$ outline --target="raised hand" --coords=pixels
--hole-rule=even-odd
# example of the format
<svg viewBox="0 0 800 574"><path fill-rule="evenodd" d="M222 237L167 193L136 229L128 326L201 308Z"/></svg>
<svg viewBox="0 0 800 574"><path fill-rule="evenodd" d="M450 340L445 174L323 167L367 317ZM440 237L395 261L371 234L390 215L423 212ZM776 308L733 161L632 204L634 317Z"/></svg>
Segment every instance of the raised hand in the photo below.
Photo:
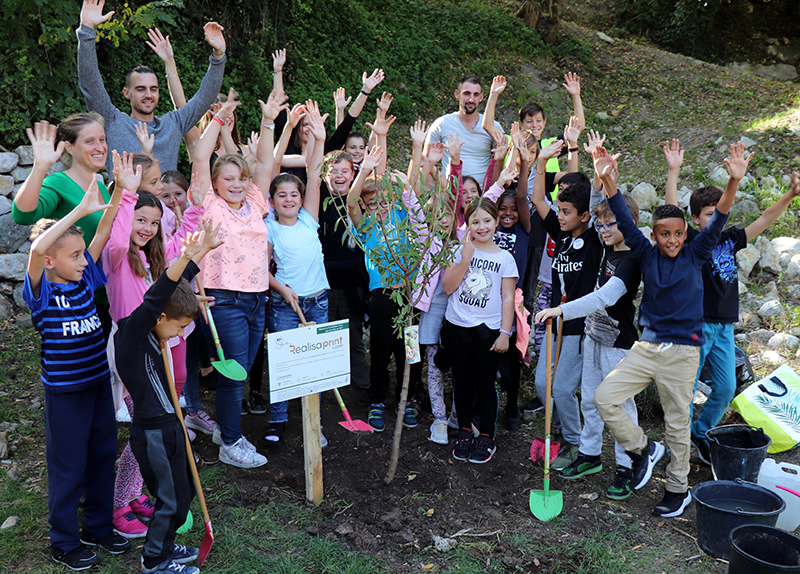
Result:
<svg viewBox="0 0 800 574"><path fill-rule="evenodd" d="M199 227L203 234L201 242L201 249L207 253L217 248L222 245L225 241L217 241L217 236L222 224L221 220L215 228L211 220L202 221Z"/></svg>
<svg viewBox="0 0 800 574"><path fill-rule="evenodd" d="M270 93L270 94L266 103L262 100L258 100L262 110L262 121L267 124L273 123L282 110L288 109L288 104L284 103L289 99L285 94L279 95L274 91Z"/></svg>
<svg viewBox="0 0 800 574"><path fill-rule="evenodd" d="M110 19L115 14L114 10L103 15L103 8L106 0L84 0L80 14L80 20L81 24L93 29Z"/></svg>
<svg viewBox="0 0 800 574"><path fill-rule="evenodd" d="M203 28L206 41L216 52L224 52L226 49L226 42L223 34L224 28L216 22L208 22Z"/></svg>
<svg viewBox="0 0 800 574"><path fill-rule="evenodd" d="M474 245L472 241L471 231L468 231L464 236L463 243L461 251L461 259L462 261L466 260L471 261L474 254Z"/></svg>
<svg viewBox="0 0 800 574"><path fill-rule="evenodd" d="M302 118L306 117L307 113L308 113L305 105L297 103L288 113L288 117L287 119L292 128L296 127Z"/></svg>
<svg viewBox="0 0 800 574"><path fill-rule="evenodd" d="M197 230L196 232L190 233L184 238L180 238L182 244L181 253L190 259L193 259L202 252L201 231Z"/></svg>
<svg viewBox="0 0 800 574"><path fill-rule="evenodd" d="M142 172L142 166L139 165L134 168L133 159L134 154L125 152L120 156L117 150L112 150L112 157L114 181L124 189L132 193L136 193L141 182Z"/></svg>
<svg viewBox="0 0 800 574"><path fill-rule="evenodd" d="M344 87L340 87L334 91L333 95L335 103L337 109L343 109L347 107L352 99L352 97L346 97L346 92Z"/></svg>
<svg viewBox="0 0 800 574"><path fill-rule="evenodd" d="M507 85L506 77L502 76L497 76L493 78L493 79L490 91L490 95L498 95L504 91Z"/></svg>
<svg viewBox="0 0 800 574"><path fill-rule="evenodd" d="M148 134L148 128L146 123L139 121L136 126L136 135L141 145L142 153L150 154L154 145L154 134Z"/></svg>
<svg viewBox="0 0 800 574"><path fill-rule="evenodd" d="M460 141L460 134L456 133L455 137L448 135L444 145L452 157L456 157L460 158L460 153L464 142Z"/></svg>
<svg viewBox="0 0 800 574"><path fill-rule="evenodd" d="M416 120L409 130L412 140L414 144L424 145L425 139L427 135L427 123L423 120Z"/></svg>
<svg viewBox="0 0 800 574"><path fill-rule="evenodd" d="M317 141L324 141L326 135L324 123L328 116L328 114L321 116L317 102L311 100L307 100L306 107L308 114L306 117L306 121L310 128L311 136L312 134Z"/></svg>
<svg viewBox="0 0 800 574"><path fill-rule="evenodd" d="M588 142L584 144L584 149L587 153L591 155L597 147L602 147L607 138L605 134L601 135L593 129L589 129L587 136Z"/></svg>
<svg viewBox="0 0 800 574"><path fill-rule="evenodd" d="M792 187L790 191L795 197L800 196L800 177L797 172L793 172L792 176Z"/></svg>
<svg viewBox="0 0 800 574"><path fill-rule="evenodd" d="M379 109L376 114L376 119L374 124L365 121L365 125L371 129L377 136L386 136L392 123L396 120L396 117L392 115L387 117L383 111Z"/></svg>
<svg viewBox="0 0 800 574"><path fill-rule="evenodd" d="M252 131L248 139L247 144L249 150L251 154L255 155L257 153L257 149L260 138L260 136L256 131Z"/></svg>
<svg viewBox="0 0 800 574"><path fill-rule="evenodd" d="M496 182L499 187L505 187L516 180L519 174L515 167L510 165L502 170Z"/></svg>
<svg viewBox="0 0 800 574"><path fill-rule="evenodd" d="M222 106L217 114L218 117L225 120L232 115L237 107L240 106L242 102L235 100L239 96L232 87L229 91L226 102L223 103Z"/></svg>
<svg viewBox="0 0 800 574"><path fill-rule="evenodd" d="M273 72L278 72L282 70L285 64L286 60L286 48L274 51L272 54L273 66Z"/></svg>
<svg viewBox="0 0 800 574"><path fill-rule="evenodd" d="M407 175L398 170L394 170L392 173L392 180L394 183L398 183L402 185L405 190L411 188L411 185Z"/></svg>
<svg viewBox="0 0 800 574"><path fill-rule="evenodd" d="M381 98L377 100L377 108L384 112L384 114L387 112L393 100L393 97L391 93L383 92Z"/></svg>
<svg viewBox="0 0 800 574"><path fill-rule="evenodd" d="M170 42L169 36L164 37L158 28L148 29L147 34L149 39L146 43L165 63L174 58L174 52Z"/></svg>
<svg viewBox="0 0 800 574"><path fill-rule="evenodd" d="M362 163L361 170L367 170L367 173L375 169L382 161L385 152L380 146L376 145L370 150L369 150Z"/></svg>
<svg viewBox="0 0 800 574"><path fill-rule="evenodd" d="M495 161L502 161L505 157L508 152L509 147L508 143L508 139L504 136L497 144L494 150L494 155Z"/></svg>
<svg viewBox="0 0 800 574"><path fill-rule="evenodd" d="M601 178L610 176L615 167L615 160L609 155L607 150L604 147L600 146L595 149L593 156L593 161L596 174Z"/></svg>
<svg viewBox="0 0 800 574"><path fill-rule="evenodd" d="M539 161L546 161L560 153L561 150L564 145L565 141L560 139L556 139L540 151L539 156Z"/></svg>
<svg viewBox="0 0 800 574"><path fill-rule="evenodd" d="M202 189L198 184L193 172L189 188L187 191L187 196L194 206L198 208L202 206L208 189ZM180 209L176 207L176 215Z"/></svg>
<svg viewBox="0 0 800 574"><path fill-rule="evenodd" d="M553 319L562 315L562 311L560 307L553 308L544 309L535 314L534 323L537 324L542 323L549 319Z"/></svg>
<svg viewBox="0 0 800 574"><path fill-rule="evenodd" d="M752 151L745 159L745 149L744 145L741 141L731 145L731 159L727 158L724 160L728 168L731 179L740 180L743 178L747 171L750 162L756 153Z"/></svg>
<svg viewBox="0 0 800 574"><path fill-rule="evenodd" d="M37 165L48 168L58 161L61 157L65 148L66 142L62 141L55 145L57 134L57 126L53 125L46 121L43 121L34 123L34 129L27 128L26 132L33 148L34 162Z"/></svg>
<svg viewBox="0 0 800 574"><path fill-rule="evenodd" d="M579 119L575 116L571 116L568 124L565 128L564 133L564 137L566 141L570 144L570 147L576 147L579 136L581 131L580 128L580 123Z"/></svg>
<svg viewBox="0 0 800 574"><path fill-rule="evenodd" d="M98 187L97 178L93 177L91 182L86 191L79 205L83 213L87 215L103 210L107 209L111 207L111 203L106 203Z"/></svg>
<svg viewBox="0 0 800 574"><path fill-rule="evenodd" d="M434 165L441 161L444 156L446 149L444 143L440 142L433 142L429 147L427 157L428 161L432 162Z"/></svg>
<svg viewBox="0 0 800 574"><path fill-rule="evenodd" d="M680 169L683 162L684 152L680 147L680 143L678 139L672 139L670 144L669 140L664 145L663 149L667 165L670 171Z"/></svg>
<svg viewBox="0 0 800 574"><path fill-rule="evenodd" d="M562 85L571 96L580 95L580 77L574 73L568 72L564 77L565 81Z"/></svg>
<svg viewBox="0 0 800 574"><path fill-rule="evenodd" d="M365 71L362 75L362 82L363 88L362 88L365 92L369 93L380 83L384 80L384 71L381 69L375 69L369 77Z"/></svg>

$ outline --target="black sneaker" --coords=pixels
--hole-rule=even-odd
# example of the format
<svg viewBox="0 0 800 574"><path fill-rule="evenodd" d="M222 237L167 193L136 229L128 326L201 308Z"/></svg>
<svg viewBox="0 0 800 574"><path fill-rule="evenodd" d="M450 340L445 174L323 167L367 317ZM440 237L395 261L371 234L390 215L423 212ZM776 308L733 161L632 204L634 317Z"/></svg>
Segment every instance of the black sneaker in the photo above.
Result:
<svg viewBox="0 0 800 574"><path fill-rule="evenodd" d="M526 403L521 407L523 412L524 411L537 412L544 409L544 406L542 402L538 397L534 397L532 400Z"/></svg>
<svg viewBox="0 0 800 574"><path fill-rule="evenodd" d="M74 571L79 571L87 569L99 563L100 559L97 554L85 546L82 545L68 552L54 547L50 548L52 558L56 562L64 565Z"/></svg>
<svg viewBox="0 0 800 574"><path fill-rule="evenodd" d="M251 390L248 401L248 409L250 414L257 414L255 415L264 414L267 412L267 405L264 399L259 391Z"/></svg>
<svg viewBox="0 0 800 574"><path fill-rule="evenodd" d="M85 545L91 547L101 547L112 554L120 554L130 549L131 543L124 537L112 530L104 539L98 539L93 537L82 531L81 542Z"/></svg>
<svg viewBox="0 0 800 574"><path fill-rule="evenodd" d="M513 404L511 409L506 408L505 419L505 425L506 429L513 432L519 430L521 426L520 410Z"/></svg>
<svg viewBox="0 0 800 574"><path fill-rule="evenodd" d="M712 465L711 464L711 459L709 446L706 440L704 440L692 434L691 437L691 443L697 451L697 455L701 462L708 466Z"/></svg>
<svg viewBox="0 0 800 574"><path fill-rule="evenodd" d="M630 497L633 491L632 485L633 473L631 469L619 466L617 467L614 480L611 486L607 490L606 495L609 499L616 500L625 500Z"/></svg>
<svg viewBox="0 0 800 574"><path fill-rule="evenodd" d="M490 461L496 450L496 446L495 439L485 434L481 434L475 441L475 445L469 458L469 462L477 464L482 464Z"/></svg>
<svg viewBox="0 0 800 574"><path fill-rule="evenodd" d="M276 422L271 424L265 432L265 435L262 439L262 443L268 446L275 447L282 445L282 438L285 432L287 422Z"/></svg>
<svg viewBox="0 0 800 574"><path fill-rule="evenodd" d="M459 429L458 436L452 455L456 460L467 461L470 457L472 449L473 434L471 429Z"/></svg>
<svg viewBox="0 0 800 574"><path fill-rule="evenodd" d="M566 479L576 479L596 473L601 472L603 467L599 456L590 456L579 452L577 457L572 463L565 467L560 472L562 477Z"/></svg>
<svg viewBox="0 0 800 574"><path fill-rule="evenodd" d="M625 451L630 457L633 463L633 480L634 490L638 490L644 487L650 479L654 468L656 464L663 456L665 452L664 444L648 439L648 443L640 455L629 451Z"/></svg>
<svg viewBox="0 0 800 574"><path fill-rule="evenodd" d="M681 493L674 493L667 490L663 499L659 504L654 507L653 512L654 515L667 518L680 516L691 501L691 495L689 492Z"/></svg>
<svg viewBox="0 0 800 574"><path fill-rule="evenodd" d="M368 414L368 424L372 427L375 432L383 432L385 429L385 405L381 403L372 404Z"/></svg>

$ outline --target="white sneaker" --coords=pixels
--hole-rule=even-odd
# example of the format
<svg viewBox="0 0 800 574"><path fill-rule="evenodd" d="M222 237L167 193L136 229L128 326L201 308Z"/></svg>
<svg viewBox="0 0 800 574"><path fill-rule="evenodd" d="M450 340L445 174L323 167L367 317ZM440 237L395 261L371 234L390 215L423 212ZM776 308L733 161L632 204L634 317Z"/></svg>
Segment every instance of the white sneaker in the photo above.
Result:
<svg viewBox="0 0 800 574"><path fill-rule="evenodd" d="M242 435L241 440L245 443L245 447L251 452L257 454L257 450L255 446L251 443L249 441L244 435Z"/></svg>
<svg viewBox="0 0 800 574"><path fill-rule="evenodd" d="M131 417L128 410L126 405L124 404L116 411L116 421L123 423L128 423L132 422Z"/></svg>
<svg viewBox="0 0 800 574"><path fill-rule="evenodd" d="M449 427L457 430L459 429L458 422L457 418L451 413L450 417L447 419L446 424ZM480 432L478 428L473 424L471 424L471 429L475 438L479 436ZM438 441L433 441L432 437L431 440L436 443ZM446 442L444 443L438 443L441 444L447 444Z"/></svg>
<svg viewBox="0 0 800 574"><path fill-rule="evenodd" d="M447 433L448 424L446 420L435 419L430 428L430 435L429 440L437 444L448 445L448 431Z"/></svg>
<svg viewBox="0 0 800 574"><path fill-rule="evenodd" d="M242 437L229 447L221 446L219 452L219 460L224 463L241 468L249 469L259 467L267 463L267 458L250 449L246 440Z"/></svg>
<svg viewBox="0 0 800 574"><path fill-rule="evenodd" d="M217 428L213 431L212 438L212 443L221 447L223 443L221 437L221 432L219 428Z"/></svg>
<svg viewBox="0 0 800 574"><path fill-rule="evenodd" d="M183 394L179 398L179 404L181 408L186 408L186 400Z"/></svg>

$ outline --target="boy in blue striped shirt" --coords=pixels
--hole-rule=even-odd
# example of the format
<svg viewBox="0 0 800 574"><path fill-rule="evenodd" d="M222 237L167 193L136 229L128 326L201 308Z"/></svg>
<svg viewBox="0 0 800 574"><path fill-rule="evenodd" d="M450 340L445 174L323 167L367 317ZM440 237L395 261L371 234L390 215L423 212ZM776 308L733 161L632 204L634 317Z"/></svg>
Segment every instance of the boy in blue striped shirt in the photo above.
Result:
<svg viewBox="0 0 800 574"><path fill-rule="evenodd" d="M46 455L49 487L48 497L51 553L54 560L74 570L83 570L96 564L100 558L87 546L102 547L114 554L125 552L131 543L114 532L112 524L113 510L114 466L117 450L117 437L108 363L102 330L93 299L94 290L106 283L106 277L97 262L108 238L119 201L119 194L115 193L111 204L105 204L94 179L80 204L60 221L40 220L34 227L23 296L31 310L34 324L41 335L41 378L45 388ZM73 223L99 210L106 210L91 244L87 250L81 231ZM77 504L85 491L86 497L83 513L83 531L79 532Z"/></svg>

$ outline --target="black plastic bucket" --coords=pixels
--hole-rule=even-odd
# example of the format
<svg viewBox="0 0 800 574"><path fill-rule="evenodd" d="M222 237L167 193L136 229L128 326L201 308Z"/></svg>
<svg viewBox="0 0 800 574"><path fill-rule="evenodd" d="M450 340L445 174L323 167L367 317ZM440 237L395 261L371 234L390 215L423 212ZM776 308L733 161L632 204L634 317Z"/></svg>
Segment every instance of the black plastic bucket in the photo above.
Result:
<svg viewBox="0 0 800 574"><path fill-rule="evenodd" d="M696 503L696 516L698 535L698 543L702 550L713 556L727 559L730 554L729 534L736 527L747 524L754 524L774 526L780 513L785 509L785 503L781 497L773 492L756 484L738 479L734 481L710 481L699 484L692 488L691 493Z"/></svg>
<svg viewBox="0 0 800 574"><path fill-rule="evenodd" d="M705 433L709 443L713 475L716 480L734 480L738 478L751 482L756 482L760 468L766 456L771 440L761 429L748 425L726 425L710 429Z"/></svg>
<svg viewBox="0 0 800 574"><path fill-rule="evenodd" d="M730 534L731 549L729 567L729 574L800 574L800 538L780 529L769 526L749 524L740 526L732 530Z"/></svg>

